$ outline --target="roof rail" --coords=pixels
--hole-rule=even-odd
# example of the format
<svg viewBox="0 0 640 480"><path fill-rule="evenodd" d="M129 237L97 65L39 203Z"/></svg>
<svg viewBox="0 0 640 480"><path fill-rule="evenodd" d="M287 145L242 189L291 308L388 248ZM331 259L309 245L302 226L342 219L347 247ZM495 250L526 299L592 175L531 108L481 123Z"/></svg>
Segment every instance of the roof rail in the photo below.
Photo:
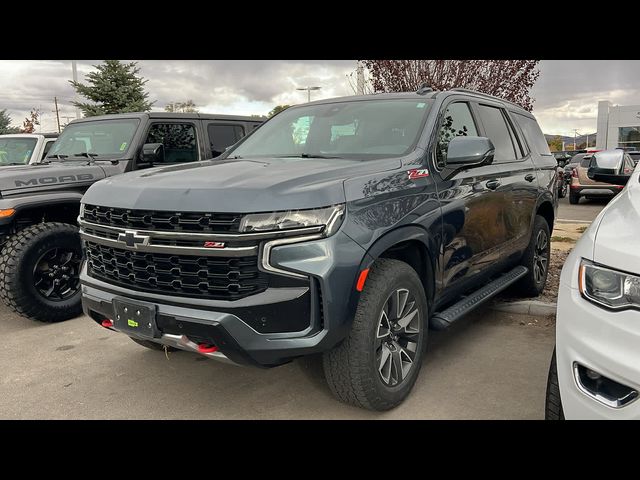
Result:
<svg viewBox="0 0 640 480"><path fill-rule="evenodd" d="M508 103L521 109L526 110L522 106L515 103L511 101L498 97L471 89L459 87L451 88L450 91L456 91L473 94L484 97L494 99Z"/></svg>

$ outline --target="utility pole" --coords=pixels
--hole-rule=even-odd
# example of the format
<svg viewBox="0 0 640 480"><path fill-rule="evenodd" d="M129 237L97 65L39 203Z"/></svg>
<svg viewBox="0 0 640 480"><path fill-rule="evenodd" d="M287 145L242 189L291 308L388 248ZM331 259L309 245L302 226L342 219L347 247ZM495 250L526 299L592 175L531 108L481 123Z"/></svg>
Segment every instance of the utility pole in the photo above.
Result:
<svg viewBox="0 0 640 480"><path fill-rule="evenodd" d="M77 68L76 61L74 60L72 60L72 73L73 81L76 82L77 82ZM77 120L78 119L82 117L80 117L80 112L79 108L76 107L75 111Z"/></svg>
<svg viewBox="0 0 640 480"><path fill-rule="evenodd" d="M364 95L364 68L361 61L357 60L356 75L356 94L359 95Z"/></svg>
<svg viewBox="0 0 640 480"><path fill-rule="evenodd" d="M55 108L54 112L56 113L57 125L59 134L61 132L60 123L59 110L57 101L57 97L54 97Z"/></svg>
<svg viewBox="0 0 640 480"><path fill-rule="evenodd" d="M308 102L310 102L310 91L313 90L318 90L322 88L323 87L317 86L307 86L309 87L299 88L295 89L298 90L302 90L302 91L306 90L308 94Z"/></svg>
<svg viewBox="0 0 640 480"><path fill-rule="evenodd" d="M578 132L577 129L574 129L574 152L576 149L576 140Z"/></svg>

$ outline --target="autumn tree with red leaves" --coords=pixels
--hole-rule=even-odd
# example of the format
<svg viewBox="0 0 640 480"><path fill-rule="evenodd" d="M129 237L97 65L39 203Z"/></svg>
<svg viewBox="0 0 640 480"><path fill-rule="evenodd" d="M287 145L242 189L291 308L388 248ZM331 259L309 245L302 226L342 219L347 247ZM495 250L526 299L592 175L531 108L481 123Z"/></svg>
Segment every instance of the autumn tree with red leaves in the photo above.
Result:
<svg viewBox="0 0 640 480"><path fill-rule="evenodd" d="M22 128L20 130L21 133L26 133L30 134L35 132L35 127L40 124L40 111L34 108L30 112L29 116L25 118Z"/></svg>
<svg viewBox="0 0 640 480"><path fill-rule="evenodd" d="M539 76L538 64L540 60L364 60L363 63L369 72L371 84L375 92L403 92L416 91L424 82L435 90L449 90L456 87L467 88L505 99L520 105L528 111L532 111L534 99L530 95L530 90Z"/></svg>

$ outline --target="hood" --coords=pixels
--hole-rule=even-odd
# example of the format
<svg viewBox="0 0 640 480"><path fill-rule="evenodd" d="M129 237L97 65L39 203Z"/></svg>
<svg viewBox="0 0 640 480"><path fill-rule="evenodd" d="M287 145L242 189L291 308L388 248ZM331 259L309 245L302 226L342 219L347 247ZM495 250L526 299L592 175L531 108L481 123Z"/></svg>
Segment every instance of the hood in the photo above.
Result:
<svg viewBox="0 0 640 480"><path fill-rule="evenodd" d="M617 269L640 275L640 250L638 249L640 234L640 170L636 169L625 188L609 203L601 213L601 220L596 235L593 253L593 258L595 262Z"/></svg>
<svg viewBox="0 0 640 480"><path fill-rule="evenodd" d="M77 162L71 162L7 167L0 169L0 191L3 195L21 193L34 189L39 190L45 187L51 189L61 185L67 187L73 184L84 185L92 183L105 177L105 171L98 165L88 165L84 162Z"/></svg>
<svg viewBox="0 0 640 480"><path fill-rule="evenodd" d="M348 177L400 167L400 161L396 159L383 161L359 161L339 159L261 159L257 160L234 160L208 161L176 166L170 166L138 171L106 179L92 186L83 197L83 202L119 208L246 213L321 207L345 202L343 182Z"/></svg>

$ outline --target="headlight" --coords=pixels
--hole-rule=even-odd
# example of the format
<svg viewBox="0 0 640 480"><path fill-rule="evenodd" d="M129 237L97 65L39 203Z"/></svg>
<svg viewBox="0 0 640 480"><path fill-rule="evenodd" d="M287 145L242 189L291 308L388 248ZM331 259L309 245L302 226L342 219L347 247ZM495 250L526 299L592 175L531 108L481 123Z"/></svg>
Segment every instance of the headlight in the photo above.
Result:
<svg viewBox="0 0 640 480"><path fill-rule="evenodd" d="M240 225L240 232L254 232L277 231L309 227L325 227L322 233L326 236L331 235L337 231L342 222L344 211L344 204L324 208L305 210L297 210L267 213L253 214L245 215L242 219Z"/></svg>
<svg viewBox="0 0 640 480"><path fill-rule="evenodd" d="M79 218L84 218L85 204L83 203L80 204L79 214Z"/></svg>
<svg viewBox="0 0 640 480"><path fill-rule="evenodd" d="M640 309L640 277L615 270L592 264L583 259L580 268L579 287L581 294L589 300L595 303L609 308L618 309L636 308Z"/></svg>

